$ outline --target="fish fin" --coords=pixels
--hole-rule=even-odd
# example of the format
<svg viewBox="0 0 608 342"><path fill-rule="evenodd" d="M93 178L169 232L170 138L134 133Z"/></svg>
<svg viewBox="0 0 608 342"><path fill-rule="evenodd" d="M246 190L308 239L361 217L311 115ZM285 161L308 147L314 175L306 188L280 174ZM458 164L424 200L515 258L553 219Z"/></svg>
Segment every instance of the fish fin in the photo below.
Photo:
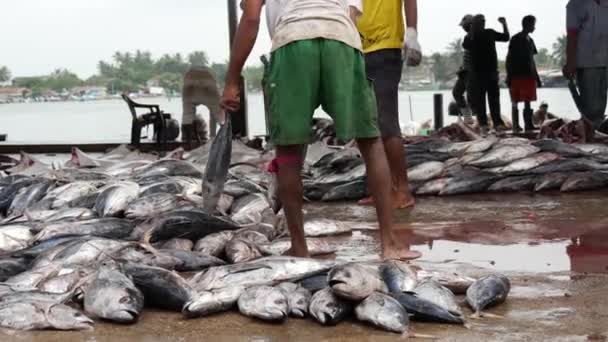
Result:
<svg viewBox="0 0 608 342"><path fill-rule="evenodd" d="M31 222L31 221L35 221L33 217L32 217L30 212L29 209L25 209L23 214L27 219L27 220Z"/></svg>
<svg viewBox="0 0 608 342"><path fill-rule="evenodd" d="M407 332L403 334L402 333L402 337L406 338L410 338L429 339L439 339L439 337L435 335L422 334L412 333Z"/></svg>
<svg viewBox="0 0 608 342"><path fill-rule="evenodd" d="M479 315L480 317L485 318L502 319L504 318L504 316L490 313L484 312L480 312Z"/></svg>

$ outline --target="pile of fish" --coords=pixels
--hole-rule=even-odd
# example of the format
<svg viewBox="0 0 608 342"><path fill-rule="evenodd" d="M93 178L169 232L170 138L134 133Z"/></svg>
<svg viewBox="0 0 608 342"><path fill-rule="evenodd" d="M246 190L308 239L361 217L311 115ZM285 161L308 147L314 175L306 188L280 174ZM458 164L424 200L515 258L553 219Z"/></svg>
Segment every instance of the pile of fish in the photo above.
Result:
<svg viewBox="0 0 608 342"><path fill-rule="evenodd" d="M322 324L336 324L350 315L388 331L407 333L410 319L457 324L464 324L465 317L453 294L463 294L477 316L486 308L504 301L510 289L509 280L502 276L491 275L477 280L452 273L423 271L405 263L351 263L326 259L320 260L283 256L291 247L273 192L273 176L262 169L273 156L236 142L219 142L187 153L177 150L163 158L120 148L95 158L74 148L72 159L62 166L48 165L27 154L0 179L0 327L21 330L48 329L71 330L90 329L94 319L120 323L135 323L146 306L179 312L190 319L237 308L243 315L269 321L284 321L289 317L311 317ZM352 228L344 223L325 219L311 219L304 224L311 255L332 254L337 248L322 236L352 233ZM360 159L353 149L332 150L324 146L312 145L307 153L306 172L314 172L313 162L345 168ZM316 179L331 183L339 176L325 175Z"/></svg>
<svg viewBox="0 0 608 342"><path fill-rule="evenodd" d="M443 196L470 193L491 192L495 193L529 191L539 192L553 190L568 192L586 190L595 190L608 187L608 145L600 144L567 144L554 139L531 140L520 138L501 138L491 137L467 142L451 142L441 139L428 139L405 145L408 167L408 175L412 190L418 195L438 195ZM308 178L305 182L305 194L308 199L328 201L353 200L359 199L367 195L365 166L356 148L347 146L336 150L318 143L308 147L307 163L307 172Z"/></svg>

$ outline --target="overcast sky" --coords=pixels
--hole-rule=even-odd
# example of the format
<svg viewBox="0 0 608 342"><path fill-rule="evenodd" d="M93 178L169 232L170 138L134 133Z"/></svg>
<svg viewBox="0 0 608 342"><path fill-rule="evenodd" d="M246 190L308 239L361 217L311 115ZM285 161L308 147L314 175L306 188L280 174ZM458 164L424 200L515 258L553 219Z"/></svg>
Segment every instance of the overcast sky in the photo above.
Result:
<svg viewBox="0 0 608 342"><path fill-rule="evenodd" d="M228 55L227 0L2 0L0 19L0 65L7 65L12 71L14 76L26 76L47 74L56 68L65 67L85 78L95 73L98 60L109 60L115 51L150 50L156 58L165 53L188 53L195 50L205 50L213 61L224 61ZM538 18L537 31L534 36L538 47L550 49L557 36L565 33L565 7L568 0L419 0L419 21L420 41L425 53L443 51L448 43L461 36L463 31L457 26L464 13L482 13L486 15L489 27L500 28L496 18L503 15L507 18L512 32L519 31L521 19L525 14L535 14ZM271 46L265 26L261 32L249 64L257 64L259 55L268 51ZM501 58L505 53L505 45L500 50Z"/></svg>

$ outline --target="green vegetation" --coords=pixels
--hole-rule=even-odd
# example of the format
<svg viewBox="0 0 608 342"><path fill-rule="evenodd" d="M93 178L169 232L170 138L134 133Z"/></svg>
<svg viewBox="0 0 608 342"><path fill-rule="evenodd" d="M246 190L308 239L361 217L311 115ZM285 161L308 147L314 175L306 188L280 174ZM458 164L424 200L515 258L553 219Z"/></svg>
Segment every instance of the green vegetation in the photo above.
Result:
<svg viewBox="0 0 608 342"><path fill-rule="evenodd" d="M5 66L1 66L3 67L0 67L0 83L9 81L11 78L11 73L9 69Z"/></svg>
<svg viewBox="0 0 608 342"><path fill-rule="evenodd" d="M447 82L454 78L462 64L464 52L461 39L457 39L448 45L446 52L442 53L436 53L428 57L423 58L423 65L429 65L436 82L443 83ZM559 68L565 64L566 54L566 36L561 36L553 45L553 50L551 54L547 48L540 49L535 58L539 68L547 69L548 68ZM505 72L505 64L503 60L499 60L499 68L501 72Z"/></svg>
<svg viewBox="0 0 608 342"><path fill-rule="evenodd" d="M65 69L59 69L47 76L35 77L20 77L13 79L13 85L30 89L34 97L48 90L63 92L82 85L106 87L110 93L133 92L143 90L152 85L161 87L172 93L177 93L181 91L183 75L191 66L199 66L208 67L214 72L220 88L224 87L224 81L227 70L227 61L220 63L210 63L208 56L205 51L195 51L185 56L181 54L165 54L156 59L147 51L138 50L134 52L116 52L110 61L99 61L97 67L98 73L85 80L81 80L77 75ZM424 79L432 75L436 83L445 84L454 78L462 63L464 52L462 45L462 39L458 39L449 44L445 52L423 57L422 67L408 70L406 74L419 73ZM539 68L557 68L565 63L566 45L566 36L561 36L553 45L551 53L548 49L540 49L536 58ZM263 66L246 67L243 73L248 91L260 91L263 74ZM0 82L5 82L11 80L11 71L3 65L0 69ZM504 72L504 61L500 61L500 69Z"/></svg>

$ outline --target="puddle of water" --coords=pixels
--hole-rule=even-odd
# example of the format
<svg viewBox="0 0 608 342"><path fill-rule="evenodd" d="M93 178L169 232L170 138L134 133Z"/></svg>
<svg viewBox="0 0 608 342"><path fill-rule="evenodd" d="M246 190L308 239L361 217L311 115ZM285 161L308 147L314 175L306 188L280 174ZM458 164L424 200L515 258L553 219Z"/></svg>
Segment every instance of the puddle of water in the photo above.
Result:
<svg viewBox="0 0 608 342"><path fill-rule="evenodd" d="M413 249L420 251L423 255L420 261L441 262L447 260L452 260L498 271L527 272L558 272L570 270L570 261L566 253L566 248L570 242L565 241L548 243L539 245L519 244L502 246L465 243L441 240L436 240L427 245L414 245Z"/></svg>

